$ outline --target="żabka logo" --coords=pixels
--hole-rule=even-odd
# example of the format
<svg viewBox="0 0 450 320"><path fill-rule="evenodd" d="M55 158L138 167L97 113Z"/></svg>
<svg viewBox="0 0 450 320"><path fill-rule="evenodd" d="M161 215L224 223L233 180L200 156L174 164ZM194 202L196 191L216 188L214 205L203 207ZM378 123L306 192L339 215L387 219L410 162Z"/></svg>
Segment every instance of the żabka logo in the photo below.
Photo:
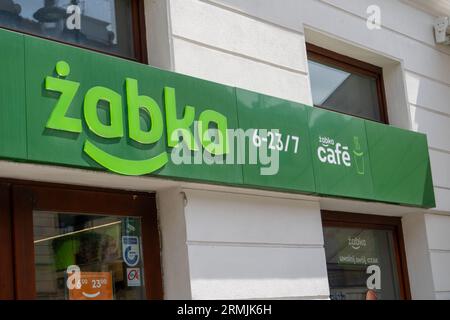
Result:
<svg viewBox="0 0 450 320"><path fill-rule="evenodd" d="M196 151L202 147L213 155L223 155L228 153L229 149L227 138L227 117L213 110L205 110L199 115L197 128L201 146L194 138L191 128L194 122L195 114L195 107L185 105L183 118L177 118L176 97L174 88L164 87L164 98L168 147L174 148L180 144L180 135L189 150ZM106 87L96 86L85 92L83 107L84 119L90 131L101 138L115 139L124 137L122 95ZM163 115L157 102L153 98L138 94L138 81L131 78L125 78L125 85L129 138L135 142L145 145L157 143L163 137L164 125ZM60 93L59 99L47 123L45 128L75 133L82 133L82 120L67 116L67 112L79 89L80 83L64 79L70 75L70 65L64 61L59 61L56 65L56 72L59 77L46 76L44 89ZM152 158L144 160L133 160L123 159L110 154L99 148L86 138L83 151L91 158L104 167L114 172L127 175L142 175L151 173L165 166L169 160L168 153L163 152ZM107 125L99 119L97 109L101 101L109 104L109 120ZM151 127L147 130L140 127L140 112L145 111L150 119ZM208 129L212 123L221 138L212 140L208 133Z"/></svg>
<svg viewBox="0 0 450 320"><path fill-rule="evenodd" d="M349 237L348 240L348 245L352 247L353 249L358 250L362 247L365 247L367 244L365 239L361 239L358 237L353 238Z"/></svg>
<svg viewBox="0 0 450 320"><path fill-rule="evenodd" d="M317 150L317 155L319 159L322 163L326 163L334 165L349 167L353 166L352 165L352 158L349 151L349 147L338 142L331 138L319 136L319 142L320 144ZM354 146L353 147L353 154L354 158L353 160L356 164L356 170L359 175L364 175L364 153L361 148L360 142L358 137L353 137Z"/></svg>
<svg viewBox="0 0 450 320"><path fill-rule="evenodd" d="M334 139L328 137L324 137L320 136L319 141L320 145L317 150L317 154L319 159L322 163L327 163L335 165L343 165L347 167L351 167L351 159L348 146L344 146L340 143L335 143Z"/></svg>

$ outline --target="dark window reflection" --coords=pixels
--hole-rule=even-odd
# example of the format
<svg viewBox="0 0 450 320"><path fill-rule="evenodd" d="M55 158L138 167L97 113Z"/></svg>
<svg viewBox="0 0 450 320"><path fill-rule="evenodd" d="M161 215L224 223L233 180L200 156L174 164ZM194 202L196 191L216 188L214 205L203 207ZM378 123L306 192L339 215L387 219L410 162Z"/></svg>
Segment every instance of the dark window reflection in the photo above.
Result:
<svg viewBox="0 0 450 320"><path fill-rule="evenodd" d="M133 58L135 54L133 48L131 5L129 0L0 0L0 26L41 36L55 39L127 57Z"/></svg>
<svg viewBox="0 0 450 320"><path fill-rule="evenodd" d="M352 73L330 66L309 60L309 69L311 82L313 101L315 106L333 110L377 121L381 120L376 78Z"/></svg>
<svg viewBox="0 0 450 320"><path fill-rule="evenodd" d="M330 299L335 300L391 300L400 299L400 288L394 248L394 237L392 231L384 230L349 228L324 227L324 237L327 267L330 290Z"/></svg>

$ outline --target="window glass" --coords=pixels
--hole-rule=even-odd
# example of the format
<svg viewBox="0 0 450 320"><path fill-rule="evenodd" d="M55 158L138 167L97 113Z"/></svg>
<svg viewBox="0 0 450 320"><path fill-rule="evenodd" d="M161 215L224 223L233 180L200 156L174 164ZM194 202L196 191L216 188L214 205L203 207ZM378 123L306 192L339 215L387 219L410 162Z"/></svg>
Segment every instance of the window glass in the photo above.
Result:
<svg viewBox="0 0 450 320"><path fill-rule="evenodd" d="M145 299L141 237L141 223L139 218L74 214L64 214L52 212L34 211L33 216L34 241L35 255L36 293L37 299L80 300L128 300Z"/></svg>
<svg viewBox="0 0 450 320"><path fill-rule="evenodd" d="M324 236L327 267L331 299L336 300L389 300L400 299L400 292L394 248L394 241L393 232L388 230L361 229L353 228L324 227Z"/></svg>
<svg viewBox="0 0 450 320"><path fill-rule="evenodd" d="M309 70L312 90L313 102L315 106L320 107L377 121L381 121L380 109L377 86L377 78L366 76L348 72L335 67L323 64L315 61L309 60Z"/></svg>
<svg viewBox="0 0 450 320"><path fill-rule="evenodd" d="M123 56L133 58L134 54L133 46L131 5L129 0L0 0L0 26L66 42Z"/></svg>

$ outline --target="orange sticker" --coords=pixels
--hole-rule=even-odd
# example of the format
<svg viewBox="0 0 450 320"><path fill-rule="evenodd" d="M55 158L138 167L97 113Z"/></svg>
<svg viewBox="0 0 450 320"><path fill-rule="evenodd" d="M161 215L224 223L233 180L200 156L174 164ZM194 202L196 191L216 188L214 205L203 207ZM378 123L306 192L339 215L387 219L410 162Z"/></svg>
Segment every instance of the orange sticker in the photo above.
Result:
<svg viewBox="0 0 450 320"><path fill-rule="evenodd" d="M69 300L113 300L113 291L112 276L111 272L80 272L80 280L81 286L78 288L69 289Z"/></svg>

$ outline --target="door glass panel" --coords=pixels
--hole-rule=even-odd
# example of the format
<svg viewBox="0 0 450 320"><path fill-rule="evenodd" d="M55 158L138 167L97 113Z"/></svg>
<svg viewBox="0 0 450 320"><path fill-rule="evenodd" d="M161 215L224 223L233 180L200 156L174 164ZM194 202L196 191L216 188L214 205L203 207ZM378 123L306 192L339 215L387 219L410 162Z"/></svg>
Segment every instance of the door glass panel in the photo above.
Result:
<svg viewBox="0 0 450 320"><path fill-rule="evenodd" d="M400 292L398 275L394 249L394 241L393 232L388 230L360 229L352 228L325 227L324 230L326 258L331 300L387 300L400 299Z"/></svg>
<svg viewBox="0 0 450 320"><path fill-rule="evenodd" d="M33 211L33 218L36 286L36 299L96 300L128 300L145 299L141 237L141 225L140 218L78 214L70 214L45 211Z"/></svg>

